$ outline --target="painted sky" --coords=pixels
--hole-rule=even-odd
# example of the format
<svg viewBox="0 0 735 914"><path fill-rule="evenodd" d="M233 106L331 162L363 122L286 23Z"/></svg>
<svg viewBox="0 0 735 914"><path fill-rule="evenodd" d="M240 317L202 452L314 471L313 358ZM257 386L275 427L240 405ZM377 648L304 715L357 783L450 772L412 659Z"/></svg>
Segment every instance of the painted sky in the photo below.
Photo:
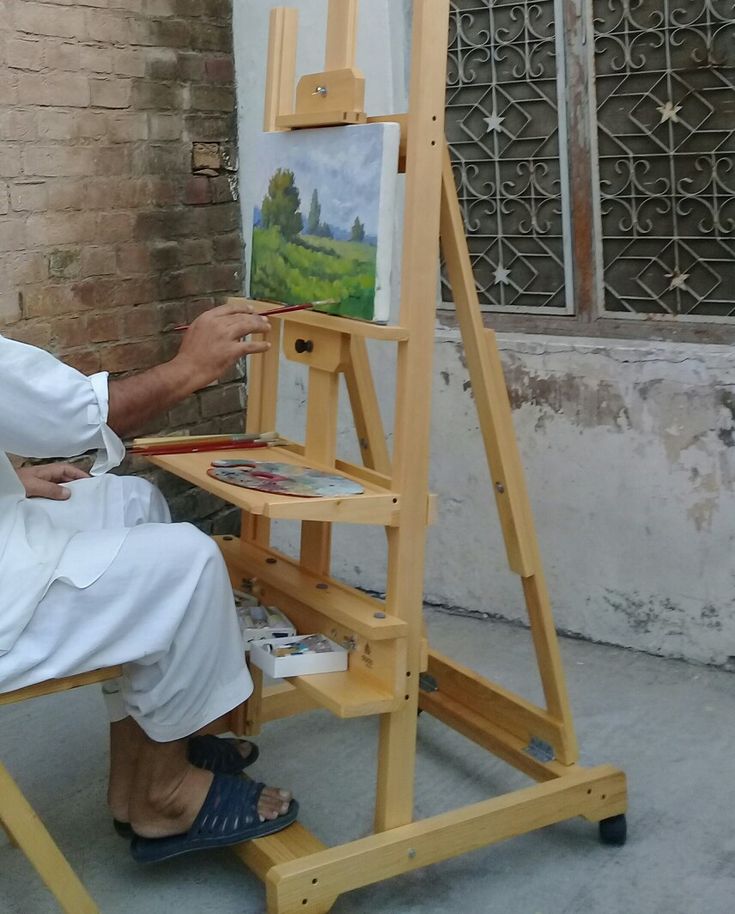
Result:
<svg viewBox="0 0 735 914"><path fill-rule="evenodd" d="M321 221L334 227L349 230L357 216L364 223L367 235L377 235L379 214L379 188L382 169L384 125L376 124L267 134L263 134L259 139L254 190L255 205L261 208L271 176L279 168L292 169L301 197L301 211L305 224L308 217L313 190L317 188L321 207Z"/></svg>

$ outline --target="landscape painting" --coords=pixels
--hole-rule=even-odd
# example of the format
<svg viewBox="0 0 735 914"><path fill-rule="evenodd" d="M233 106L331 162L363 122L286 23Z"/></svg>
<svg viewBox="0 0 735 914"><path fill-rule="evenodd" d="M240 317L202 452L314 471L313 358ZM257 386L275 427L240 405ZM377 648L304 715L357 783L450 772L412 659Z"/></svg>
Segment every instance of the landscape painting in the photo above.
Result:
<svg viewBox="0 0 735 914"><path fill-rule="evenodd" d="M251 248L250 297L293 304L315 302L317 310L344 316L386 323L389 315L395 197L400 133L399 125L382 123L262 134L257 146L255 158L253 238Z"/></svg>

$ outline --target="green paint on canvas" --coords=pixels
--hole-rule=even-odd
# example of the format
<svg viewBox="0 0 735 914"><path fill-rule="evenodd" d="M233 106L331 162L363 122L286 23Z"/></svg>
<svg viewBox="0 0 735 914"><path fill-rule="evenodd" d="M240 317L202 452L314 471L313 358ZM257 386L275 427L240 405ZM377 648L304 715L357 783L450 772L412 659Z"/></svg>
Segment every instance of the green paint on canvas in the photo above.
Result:
<svg viewBox="0 0 735 914"><path fill-rule="evenodd" d="M256 299L274 299L291 304L314 301L335 300L338 305L319 308L342 315L370 320L373 316L376 275L376 249L374 245L356 241L344 241L309 235L299 235L288 241L279 229L256 227L253 233L253 250L251 284L251 296Z"/></svg>

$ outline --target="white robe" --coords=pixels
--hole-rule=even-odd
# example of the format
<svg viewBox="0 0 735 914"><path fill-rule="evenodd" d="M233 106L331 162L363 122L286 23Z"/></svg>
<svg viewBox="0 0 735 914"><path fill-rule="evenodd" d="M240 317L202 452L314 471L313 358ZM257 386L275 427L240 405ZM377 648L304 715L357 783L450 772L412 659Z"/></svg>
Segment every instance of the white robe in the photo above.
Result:
<svg viewBox="0 0 735 914"><path fill-rule="evenodd" d="M99 476L66 484L73 494L67 502L26 498L7 457L0 455L0 625L6 647L0 655L0 691L10 691L44 680L118 664L125 664L112 719L131 714L154 741L181 739L231 710L251 694L252 682L246 668L230 583L220 552L210 539L188 524L171 524L164 498L144 480L113 476ZM25 456L71 455L98 445L104 450L97 468L119 459L122 446L106 425L107 387L105 375L87 379L38 350L0 338L0 445ZM25 416L46 430L59 445L44 439L43 431L24 431ZM30 374L5 385L10 364ZM40 404L50 411L47 417L32 396L38 386Z"/></svg>
<svg viewBox="0 0 735 914"><path fill-rule="evenodd" d="M67 457L98 449L98 457L92 472L101 473L119 464L126 453L122 443L106 424L108 407L107 375L103 373L87 377L42 350L0 337L0 655L11 649L52 581L64 575L78 587L88 586L103 573L124 541L127 532L119 529L115 542L106 543L102 551L91 540L82 560L72 566L62 562L63 553L74 535L74 527L55 527L35 500L26 499L23 487L4 451L25 457Z"/></svg>

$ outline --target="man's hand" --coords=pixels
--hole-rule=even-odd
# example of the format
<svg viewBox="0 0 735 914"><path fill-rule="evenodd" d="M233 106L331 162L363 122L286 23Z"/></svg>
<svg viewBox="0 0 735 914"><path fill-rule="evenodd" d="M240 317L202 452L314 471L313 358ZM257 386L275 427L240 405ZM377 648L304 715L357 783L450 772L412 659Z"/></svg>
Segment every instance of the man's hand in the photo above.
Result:
<svg viewBox="0 0 735 914"><path fill-rule="evenodd" d="M38 466L21 468L16 471L25 489L27 498L39 497L54 500L67 500L71 495L71 491L60 484L79 479L86 478L90 475L72 464L62 463Z"/></svg>
<svg viewBox="0 0 735 914"><path fill-rule="evenodd" d="M267 334L270 330L269 321L253 313L251 306L240 304L230 304L211 309L194 320L184 336L178 354L170 361L128 378L112 381L109 386L109 406L108 425L119 435L127 435L143 427L170 408L227 373L238 360L247 355L267 351L271 344L265 341L246 341L242 338L250 334Z"/></svg>
<svg viewBox="0 0 735 914"><path fill-rule="evenodd" d="M182 340L180 350L173 363L184 367L184 374L190 381L194 390L202 388L223 376L237 361L247 355L264 352L270 348L270 343L263 341L247 341L242 338L252 334L268 334L271 328L268 320L253 313L252 306L240 304L229 304L205 312L193 321Z"/></svg>

